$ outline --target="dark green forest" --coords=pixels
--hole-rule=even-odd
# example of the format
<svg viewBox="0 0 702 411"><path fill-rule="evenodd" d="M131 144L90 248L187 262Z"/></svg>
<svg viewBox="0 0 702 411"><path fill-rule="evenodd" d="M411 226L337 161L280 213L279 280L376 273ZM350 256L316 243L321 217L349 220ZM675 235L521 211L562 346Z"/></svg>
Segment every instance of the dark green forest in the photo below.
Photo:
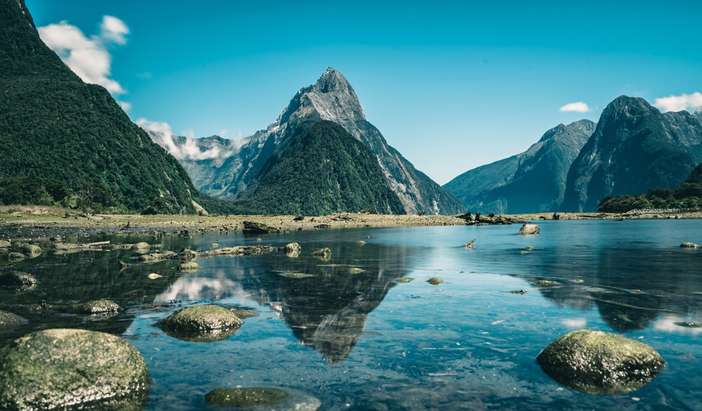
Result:
<svg viewBox="0 0 702 411"><path fill-rule="evenodd" d="M702 164L699 164L692 172L688 179L675 189L654 189L650 190L645 194L634 196L625 196L607 197L602 200L599 205L598 210L602 212L625 212L638 209L702 209Z"/></svg>

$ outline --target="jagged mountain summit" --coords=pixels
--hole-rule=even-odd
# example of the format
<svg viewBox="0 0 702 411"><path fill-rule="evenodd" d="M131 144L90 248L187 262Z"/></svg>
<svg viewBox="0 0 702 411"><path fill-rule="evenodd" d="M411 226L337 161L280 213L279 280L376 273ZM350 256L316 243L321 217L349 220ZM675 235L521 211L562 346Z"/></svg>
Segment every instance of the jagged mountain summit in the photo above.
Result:
<svg viewBox="0 0 702 411"><path fill-rule="evenodd" d="M342 127L345 133L333 132L336 137L348 135L362 144L376 162L382 178L380 182L387 187L400 204L399 209L394 206L394 200L384 201L384 194L369 201L372 210L378 212L396 212L412 214L427 213L441 213L446 214L460 212L463 207L456 199L427 176L418 170L396 150L388 145L380 131L367 121L357 95L345 77L337 70L328 68L316 83L299 90L274 123L250 137L234 152L214 168L211 163L198 161L186 167L198 186L204 193L220 198L235 200L255 200L253 193L262 191L259 186L264 179L263 173L273 168L273 162L282 160L281 152L293 153L285 148L290 146L293 138L302 134L298 131L302 127L308 127L311 122L329 121ZM291 179L299 182L306 178L311 184L300 186L290 186L285 189L287 194L295 194L298 203L313 203L321 193L306 191L311 187L342 185L343 175L353 175L360 171L351 158L344 164L339 164L335 171L343 174L306 175ZM317 212L351 211L339 207L343 206L344 202L336 205L329 203L322 209L307 210ZM348 197L359 197L360 191L371 192L368 187L363 187L359 192L355 186L346 186L344 190L357 191ZM346 141L341 139L341 152L354 151ZM290 173L299 173L300 168L291 166L283 172ZM272 187L276 182L266 178L266 184ZM332 153L334 147L326 147L325 152ZM297 144L298 151L307 149ZM376 170L369 170L373 176ZM278 167L277 174L283 171Z"/></svg>
<svg viewBox="0 0 702 411"><path fill-rule="evenodd" d="M621 96L611 102L603 111L595 131L574 162L568 174L563 210L582 211L595 210L604 197L643 193L652 188L674 188L681 184L690 174L694 167L702 161L702 120L700 116L686 111L663 113L641 98Z"/></svg>
<svg viewBox="0 0 702 411"><path fill-rule="evenodd" d="M571 165L595 128L595 123L588 120L581 120L565 125L561 124L547 131L540 140L524 152L468 171L451 180L444 187L462 201L467 210L474 212L516 213L553 211L559 208L563 200L567 175Z"/></svg>
<svg viewBox="0 0 702 411"><path fill-rule="evenodd" d="M132 122L103 87L84 83L41 40L23 0L0 0L0 135L0 204L55 204L112 211L141 211L171 213L194 212L193 198L197 193L185 171L174 158L152 141L146 133Z"/></svg>

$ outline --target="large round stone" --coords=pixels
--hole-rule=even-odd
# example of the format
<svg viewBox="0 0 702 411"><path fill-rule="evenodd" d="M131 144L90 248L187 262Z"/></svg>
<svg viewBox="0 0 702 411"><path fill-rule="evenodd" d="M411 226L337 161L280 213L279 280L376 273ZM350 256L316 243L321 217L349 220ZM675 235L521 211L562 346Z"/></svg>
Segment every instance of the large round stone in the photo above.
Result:
<svg viewBox="0 0 702 411"><path fill-rule="evenodd" d="M316 411L321 405L320 401L316 398L297 391L271 387L239 387L235 388L218 388L208 393L205 398L209 405L215 407L245 410L290 411Z"/></svg>
<svg viewBox="0 0 702 411"><path fill-rule="evenodd" d="M144 360L138 350L121 338L105 333L74 329L52 329L33 333L16 340L0 352L0 409L19 410L80 408L93 407L100 409L129 409L143 400L148 384L148 374Z"/></svg>
<svg viewBox="0 0 702 411"><path fill-rule="evenodd" d="M216 305L197 305L178 310L161 322L161 327L171 335L177 338L194 341L207 341L223 339L234 333L244 322L232 310Z"/></svg>
<svg viewBox="0 0 702 411"><path fill-rule="evenodd" d="M651 381L664 366L665 362L655 350L646 344L614 334L599 331L580 330L569 333L559 338L540 353L537 360L545 372L560 383L581 391L598 394L607 394L624 393L636 390Z"/></svg>

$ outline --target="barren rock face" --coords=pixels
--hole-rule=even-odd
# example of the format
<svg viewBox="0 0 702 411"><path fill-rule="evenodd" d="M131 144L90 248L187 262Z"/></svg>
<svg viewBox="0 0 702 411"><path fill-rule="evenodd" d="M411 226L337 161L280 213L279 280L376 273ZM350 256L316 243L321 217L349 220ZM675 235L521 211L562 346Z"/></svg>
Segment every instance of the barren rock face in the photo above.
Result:
<svg viewBox="0 0 702 411"><path fill-rule="evenodd" d="M148 384L148 377L146 365L139 351L126 341L110 334L74 329L52 329L33 333L18 339L0 353L0 409L59 409L90 406L107 409L128 409L142 400Z"/></svg>
<svg viewBox="0 0 702 411"><path fill-rule="evenodd" d="M615 334L598 331L580 330L571 332L561 337L543 350L536 359L545 372L560 383L581 391L598 394L613 394L634 391L651 381L664 366L665 362L659 354L650 346Z"/></svg>

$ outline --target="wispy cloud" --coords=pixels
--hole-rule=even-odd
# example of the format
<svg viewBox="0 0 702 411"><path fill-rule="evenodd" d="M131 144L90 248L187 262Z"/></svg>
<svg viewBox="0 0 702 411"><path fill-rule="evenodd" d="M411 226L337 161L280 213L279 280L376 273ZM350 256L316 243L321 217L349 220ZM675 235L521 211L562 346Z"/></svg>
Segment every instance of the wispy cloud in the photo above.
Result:
<svg viewBox="0 0 702 411"><path fill-rule="evenodd" d="M662 111L666 112L671 111L681 111L686 110L691 112L702 111L702 93L698 92L694 92L690 94L673 95L656 99L654 104Z"/></svg>
<svg viewBox="0 0 702 411"><path fill-rule="evenodd" d="M586 103L581 101L576 101L578 102L574 102L568 103L560 107L560 111L563 112L570 112L585 113L590 111L589 107Z"/></svg>
<svg viewBox="0 0 702 411"><path fill-rule="evenodd" d="M67 66L84 81L88 83L101 85L114 95L125 94L124 88L115 80L111 78L111 66L112 60L108 47L113 44L122 45L126 44L126 37L129 32L127 25L121 20L112 16L104 16L101 23L99 33L88 37L77 27L72 25L65 21L41 27L38 30L41 38L47 46L57 53Z"/></svg>
<svg viewBox="0 0 702 411"><path fill-rule="evenodd" d="M161 122L151 121L144 118L140 118L135 122L150 135L153 141L162 147L178 160L201 160L221 158L229 155L234 149L234 143L226 149L215 146L205 150L201 150L194 138L195 134L193 130L186 130L182 142L176 142L176 137L170 125L165 122Z"/></svg>

